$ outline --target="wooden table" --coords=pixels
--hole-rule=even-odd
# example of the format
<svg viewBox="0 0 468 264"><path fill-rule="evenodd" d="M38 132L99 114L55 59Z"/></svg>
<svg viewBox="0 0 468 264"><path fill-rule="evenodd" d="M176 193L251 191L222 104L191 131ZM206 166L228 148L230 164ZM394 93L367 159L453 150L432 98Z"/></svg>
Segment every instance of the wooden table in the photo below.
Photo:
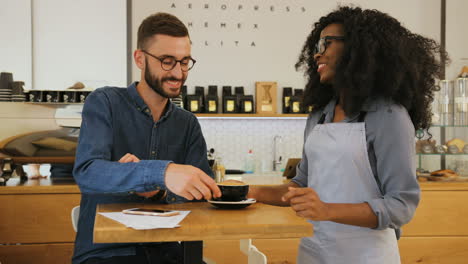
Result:
<svg viewBox="0 0 468 264"><path fill-rule="evenodd" d="M244 209L236 210L226 210L218 209L206 202L189 203L165 205L117 204L98 205L94 230L94 243L130 243L153 242L183 241L188 250L184 252L186 263L202 263L202 240L209 240L250 239L260 238L264 239L297 238L313 235L313 226L304 219L296 216L291 208L272 206L259 203L254 204ZM181 227L172 229L134 230L99 214L99 212L118 212L126 208L143 207L148 208L159 208L173 210L190 210L190 214L181 222Z"/></svg>

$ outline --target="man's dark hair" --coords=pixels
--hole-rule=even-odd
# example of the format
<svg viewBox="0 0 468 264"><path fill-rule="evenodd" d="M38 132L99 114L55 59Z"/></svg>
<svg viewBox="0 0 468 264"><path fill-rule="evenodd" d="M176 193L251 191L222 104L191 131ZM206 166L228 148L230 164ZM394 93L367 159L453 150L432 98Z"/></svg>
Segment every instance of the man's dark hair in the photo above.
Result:
<svg viewBox="0 0 468 264"><path fill-rule="evenodd" d="M364 10L358 7L341 6L336 10L321 18L315 24L305 43L296 66L297 70L304 69L307 80L303 101L304 106L313 106L316 111L321 109L334 97L343 95L342 106L347 116L358 113L367 98L385 98L403 106L407 109L415 129L428 128L431 122L431 114L430 105L433 100L433 94L438 88L435 80L441 74L441 66L437 57L442 53L448 60L447 55L434 40L412 33L401 25L400 22L386 14L375 10ZM344 32L344 51L335 71L335 78L332 85L321 84L314 55L314 46L319 40L321 31L327 26L334 23L343 24Z"/></svg>
<svg viewBox="0 0 468 264"><path fill-rule="evenodd" d="M137 49L146 49L147 41L155 35L160 34L167 35L175 37L182 37L189 36L188 30L186 26L179 19L173 15L166 13L156 13L144 19L140 26L139 25L137 40Z"/></svg>

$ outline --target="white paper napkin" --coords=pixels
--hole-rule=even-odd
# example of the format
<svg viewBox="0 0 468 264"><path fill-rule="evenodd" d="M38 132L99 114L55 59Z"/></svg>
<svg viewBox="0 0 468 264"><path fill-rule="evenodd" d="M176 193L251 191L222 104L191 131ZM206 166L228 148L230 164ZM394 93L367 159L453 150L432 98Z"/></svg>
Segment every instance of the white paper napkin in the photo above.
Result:
<svg viewBox="0 0 468 264"><path fill-rule="evenodd" d="M155 216L137 215L125 214L121 212L98 213L111 219L121 223L128 227L138 230L154 229L163 228L172 228L179 227L179 223L191 212L189 211L176 211L180 214L173 216Z"/></svg>

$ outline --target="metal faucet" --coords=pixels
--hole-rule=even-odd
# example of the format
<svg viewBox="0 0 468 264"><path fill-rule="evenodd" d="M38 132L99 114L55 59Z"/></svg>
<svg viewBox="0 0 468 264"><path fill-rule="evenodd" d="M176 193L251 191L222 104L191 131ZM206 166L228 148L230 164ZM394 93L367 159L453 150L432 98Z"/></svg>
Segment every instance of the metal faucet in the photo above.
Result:
<svg viewBox="0 0 468 264"><path fill-rule="evenodd" d="M275 135L273 139L273 171L277 171L277 166L281 164L282 160L282 156L280 156L278 152L279 148L279 143L281 143L282 139L282 137L278 135Z"/></svg>

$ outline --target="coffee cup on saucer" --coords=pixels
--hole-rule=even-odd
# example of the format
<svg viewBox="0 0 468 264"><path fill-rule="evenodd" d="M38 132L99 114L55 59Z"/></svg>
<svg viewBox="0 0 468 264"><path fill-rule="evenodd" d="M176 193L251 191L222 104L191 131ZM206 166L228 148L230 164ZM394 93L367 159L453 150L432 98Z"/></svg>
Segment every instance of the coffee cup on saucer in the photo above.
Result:
<svg viewBox="0 0 468 264"><path fill-rule="evenodd" d="M220 201L233 202L237 202L242 201L247 199L247 195L249 190L249 185L245 184L244 182L236 181L224 181L226 182L221 182L217 184L221 191L222 195L221 197L214 199L215 200Z"/></svg>

